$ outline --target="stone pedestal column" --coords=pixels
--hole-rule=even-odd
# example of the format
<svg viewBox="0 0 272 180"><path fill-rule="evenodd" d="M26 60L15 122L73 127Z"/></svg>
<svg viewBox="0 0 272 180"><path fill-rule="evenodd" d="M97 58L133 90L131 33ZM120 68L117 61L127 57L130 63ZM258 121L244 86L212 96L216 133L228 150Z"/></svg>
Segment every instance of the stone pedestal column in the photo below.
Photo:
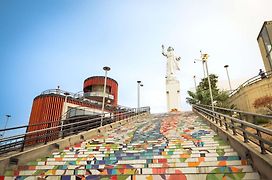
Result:
<svg viewBox="0 0 272 180"><path fill-rule="evenodd" d="M176 79L170 79L166 78L166 90L167 104L167 108L168 112L175 111L181 111L180 93L180 84L178 80Z"/></svg>

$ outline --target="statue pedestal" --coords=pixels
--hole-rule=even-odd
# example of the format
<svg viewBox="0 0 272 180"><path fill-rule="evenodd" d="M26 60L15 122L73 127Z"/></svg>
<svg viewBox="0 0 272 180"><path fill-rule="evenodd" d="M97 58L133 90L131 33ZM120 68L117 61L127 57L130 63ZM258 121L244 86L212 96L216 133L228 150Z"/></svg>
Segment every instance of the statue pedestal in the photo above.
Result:
<svg viewBox="0 0 272 180"><path fill-rule="evenodd" d="M178 80L172 77L173 78L166 78L166 88L167 104L167 108L168 112L179 111L181 111L180 94L180 84Z"/></svg>

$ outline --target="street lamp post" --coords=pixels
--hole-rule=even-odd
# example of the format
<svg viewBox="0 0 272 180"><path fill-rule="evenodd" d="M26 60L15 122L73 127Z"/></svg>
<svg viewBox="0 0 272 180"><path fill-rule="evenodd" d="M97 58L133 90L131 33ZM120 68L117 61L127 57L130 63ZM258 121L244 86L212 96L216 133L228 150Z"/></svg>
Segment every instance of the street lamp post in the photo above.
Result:
<svg viewBox="0 0 272 180"><path fill-rule="evenodd" d="M207 74L209 87L210 95L211 103L212 107L212 111L214 111L214 109L213 97L211 85L208 69L208 66L207 61L209 56L207 55L209 54L202 54L201 57L202 55L202 59L205 63L206 70Z"/></svg>
<svg viewBox="0 0 272 180"><path fill-rule="evenodd" d="M224 67L226 70L227 76L228 78L229 88L230 92L232 89L229 76L228 69L229 65L225 65Z"/></svg>
<svg viewBox="0 0 272 180"><path fill-rule="evenodd" d="M141 106L140 104L140 100L141 96L140 95L140 90L139 92L139 106ZM140 87L140 88L144 86L143 85L141 82ZM140 108L141 107L139 107L139 108Z"/></svg>
<svg viewBox="0 0 272 180"><path fill-rule="evenodd" d="M196 76L195 75L193 76L194 80L195 91L197 91L196 82Z"/></svg>
<svg viewBox="0 0 272 180"><path fill-rule="evenodd" d="M205 62L206 61L202 60L203 71L204 77L205 79L206 75L204 66ZM208 72L207 73L208 75Z"/></svg>
<svg viewBox="0 0 272 180"><path fill-rule="evenodd" d="M140 87L141 81L137 81L137 112L139 110L140 106Z"/></svg>
<svg viewBox="0 0 272 180"><path fill-rule="evenodd" d="M6 129L7 128L7 124L9 119L11 116L12 115L6 115L6 121L4 129ZM4 138L5 130L4 130L2 136L2 138Z"/></svg>
<svg viewBox="0 0 272 180"><path fill-rule="evenodd" d="M142 85L141 81L137 81L137 113L139 111L140 105L140 87L143 87L143 83Z"/></svg>
<svg viewBox="0 0 272 180"><path fill-rule="evenodd" d="M105 100L106 88L107 74L108 71L110 71L110 67L105 66L104 68L103 66L103 69L105 72L104 84L103 95L102 105L102 109L101 112L102 110L101 121L100 126L101 128L103 124L104 112Z"/></svg>

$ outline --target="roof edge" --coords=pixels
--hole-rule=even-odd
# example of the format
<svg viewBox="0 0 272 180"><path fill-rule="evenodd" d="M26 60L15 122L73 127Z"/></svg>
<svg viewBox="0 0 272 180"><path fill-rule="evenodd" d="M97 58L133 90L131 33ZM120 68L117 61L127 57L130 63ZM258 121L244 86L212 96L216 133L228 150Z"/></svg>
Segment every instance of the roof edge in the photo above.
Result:
<svg viewBox="0 0 272 180"><path fill-rule="evenodd" d="M84 83L89 80L95 78L103 78L103 80L105 76L93 76L86 78L84 81ZM108 77L106 78L109 79L113 81L118 85L118 83L115 79Z"/></svg>

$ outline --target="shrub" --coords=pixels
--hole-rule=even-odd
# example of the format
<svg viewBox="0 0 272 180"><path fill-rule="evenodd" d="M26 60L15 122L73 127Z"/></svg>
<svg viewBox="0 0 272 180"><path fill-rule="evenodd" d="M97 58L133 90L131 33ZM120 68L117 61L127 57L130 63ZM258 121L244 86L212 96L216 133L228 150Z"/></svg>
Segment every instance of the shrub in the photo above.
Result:
<svg viewBox="0 0 272 180"><path fill-rule="evenodd" d="M265 108L269 111L272 112L272 96L265 96L260 98L259 98L255 100L253 104L254 108L258 109L259 108Z"/></svg>
<svg viewBox="0 0 272 180"><path fill-rule="evenodd" d="M258 117L255 118L253 123L257 125L262 124L269 123L270 120L266 118Z"/></svg>

